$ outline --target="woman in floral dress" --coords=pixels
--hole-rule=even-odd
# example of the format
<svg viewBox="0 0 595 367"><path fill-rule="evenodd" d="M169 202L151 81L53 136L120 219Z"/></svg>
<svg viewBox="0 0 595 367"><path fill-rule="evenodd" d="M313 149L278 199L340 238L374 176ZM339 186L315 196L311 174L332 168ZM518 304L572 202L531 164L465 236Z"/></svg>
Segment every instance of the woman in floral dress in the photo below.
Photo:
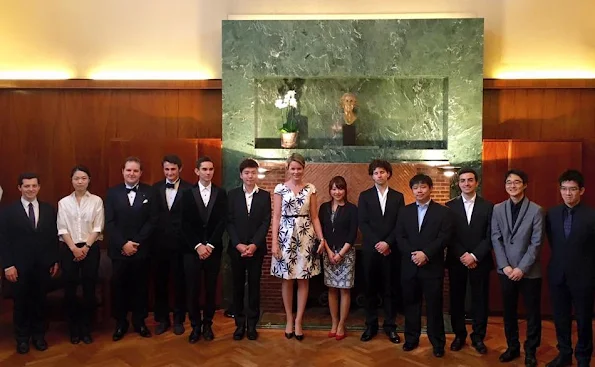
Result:
<svg viewBox="0 0 595 367"><path fill-rule="evenodd" d="M282 279L282 296L287 319L286 323L285 336L289 339L295 335L297 340L303 340L302 320L308 296L309 284L309 279L314 276L320 274L321 269L318 255L324 250L324 242L321 225L319 221L315 187L311 184L303 182L303 176L305 165L305 159L300 155L294 152L287 161L287 169L289 176L289 180L283 184L278 184L275 188L274 193L272 239L272 253L271 274ZM297 311L294 322L292 309L294 279L298 284L298 294ZM317 239L321 241L317 253L316 248Z"/></svg>

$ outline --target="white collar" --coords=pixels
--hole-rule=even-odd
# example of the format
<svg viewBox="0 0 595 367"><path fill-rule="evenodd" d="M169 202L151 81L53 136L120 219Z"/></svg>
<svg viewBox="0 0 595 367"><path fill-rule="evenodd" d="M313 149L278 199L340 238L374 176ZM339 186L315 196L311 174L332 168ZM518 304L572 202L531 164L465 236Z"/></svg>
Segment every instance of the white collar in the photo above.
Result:
<svg viewBox="0 0 595 367"><path fill-rule="evenodd" d="M463 203L474 203L476 199L477 195L476 193L472 198L468 200L466 199L465 198L465 197L461 195Z"/></svg>
<svg viewBox="0 0 595 367"><path fill-rule="evenodd" d="M423 208L428 207L431 201L431 198L428 202L424 203L423 204L416 201L417 206Z"/></svg>
<svg viewBox="0 0 595 367"><path fill-rule="evenodd" d="M172 182L170 180L166 179L166 183L170 184L174 184L174 185L178 183L180 180L180 179L179 177L176 181Z"/></svg>
<svg viewBox="0 0 595 367"><path fill-rule="evenodd" d="M89 197L91 195L89 191L87 190L83 196L85 197ZM76 199L76 192L74 191L69 195L73 198Z"/></svg>
<svg viewBox="0 0 595 367"><path fill-rule="evenodd" d="M202 191L206 189L209 190L211 189L212 184L211 182L207 185L209 186L203 186L201 182L200 181L199 179L198 184L201 192Z"/></svg>
<svg viewBox="0 0 595 367"><path fill-rule="evenodd" d="M387 195L387 194L390 189L388 186L386 188L384 192L385 193L382 193L378 185L375 184L375 187L377 191L380 195Z"/></svg>
<svg viewBox="0 0 595 367"><path fill-rule="evenodd" d="M29 203L31 203L35 206L38 206L38 202L37 198L31 202L30 202L21 196L21 202L24 207L28 207Z"/></svg>
<svg viewBox="0 0 595 367"><path fill-rule="evenodd" d="M255 183L254 188L254 189L251 193L247 192L245 185L242 185L242 186L244 193L249 194L254 194L259 192L259 188Z"/></svg>

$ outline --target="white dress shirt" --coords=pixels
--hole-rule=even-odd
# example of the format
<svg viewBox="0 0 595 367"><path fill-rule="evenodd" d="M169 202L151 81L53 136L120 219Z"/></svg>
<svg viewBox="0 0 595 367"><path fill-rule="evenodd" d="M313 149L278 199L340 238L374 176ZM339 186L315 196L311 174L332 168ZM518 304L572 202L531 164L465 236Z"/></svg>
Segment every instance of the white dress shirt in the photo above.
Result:
<svg viewBox="0 0 595 367"><path fill-rule="evenodd" d="M208 205L211 195L212 185L210 182L206 187L202 185L202 184L199 180L198 185L205 208Z"/></svg>
<svg viewBox="0 0 595 367"><path fill-rule="evenodd" d="M69 234L75 244L86 242L90 233L102 233L104 226L104 212L103 201L99 196L91 194L87 191L78 203L74 191L72 194L61 199L58 204L57 222L58 234L63 242L62 235Z"/></svg>
<svg viewBox="0 0 595 367"><path fill-rule="evenodd" d="M134 202L136 195L137 192L132 190L130 190L127 194L129 201L130 206L132 206ZM136 185L132 186L130 186L126 184L126 189L131 189L135 187L136 187L138 191L138 182Z"/></svg>
<svg viewBox="0 0 595 367"><path fill-rule="evenodd" d="M179 179L174 183L174 188L166 188L165 193L168 209L172 210L171 209L172 206L178 191L180 181ZM166 179L166 183L171 184L173 183Z"/></svg>
<svg viewBox="0 0 595 367"><path fill-rule="evenodd" d="M429 201L427 202L422 204L422 203L417 202L418 220L418 229L420 233L421 231L421 227L429 206Z"/></svg>
<svg viewBox="0 0 595 367"><path fill-rule="evenodd" d="M378 197L380 203L382 214L383 215L384 215L386 206L388 191L389 193L389 189L387 186L383 194L380 190L376 185Z"/></svg>
<svg viewBox="0 0 595 367"><path fill-rule="evenodd" d="M31 203L33 204L33 208L35 217L35 226L37 227L39 220L39 203L36 198L33 202L28 201L22 197L21 198L21 202L24 208L27 217L29 217L29 204Z"/></svg>
<svg viewBox="0 0 595 367"><path fill-rule="evenodd" d="M243 190L245 194L246 205L248 214L250 214L253 197L255 193L258 193L259 189L257 185L256 184L252 192L247 192L246 188L247 187L243 186Z"/></svg>
<svg viewBox="0 0 595 367"><path fill-rule="evenodd" d="M476 198L476 193L472 198L468 200L463 197L462 198L467 219L468 224L470 224L471 219L474 207L474 205ZM475 262L477 260L476 256L472 253L469 254L474 258Z"/></svg>

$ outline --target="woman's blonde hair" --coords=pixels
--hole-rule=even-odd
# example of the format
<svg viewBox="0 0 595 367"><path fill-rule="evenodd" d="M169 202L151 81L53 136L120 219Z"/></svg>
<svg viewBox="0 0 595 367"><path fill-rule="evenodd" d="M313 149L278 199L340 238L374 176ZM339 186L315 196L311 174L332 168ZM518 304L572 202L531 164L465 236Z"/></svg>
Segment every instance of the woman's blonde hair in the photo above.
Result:
<svg viewBox="0 0 595 367"><path fill-rule="evenodd" d="M304 169L305 167L305 160L303 156L301 154L297 153L292 153L289 157L286 162L287 164L287 168L289 168L289 166L292 162L296 162L300 164Z"/></svg>

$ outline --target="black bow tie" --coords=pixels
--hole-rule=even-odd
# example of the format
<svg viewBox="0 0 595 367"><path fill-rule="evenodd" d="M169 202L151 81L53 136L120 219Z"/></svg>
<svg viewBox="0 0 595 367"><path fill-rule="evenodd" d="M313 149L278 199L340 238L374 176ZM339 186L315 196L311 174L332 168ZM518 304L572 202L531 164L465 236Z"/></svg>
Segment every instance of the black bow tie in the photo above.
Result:
<svg viewBox="0 0 595 367"><path fill-rule="evenodd" d="M137 192L138 188L138 186L136 186L132 188L128 188L127 186L126 191L128 195L131 191Z"/></svg>
<svg viewBox="0 0 595 367"><path fill-rule="evenodd" d="M175 183L167 183L166 181L165 188L168 189L175 189Z"/></svg>

